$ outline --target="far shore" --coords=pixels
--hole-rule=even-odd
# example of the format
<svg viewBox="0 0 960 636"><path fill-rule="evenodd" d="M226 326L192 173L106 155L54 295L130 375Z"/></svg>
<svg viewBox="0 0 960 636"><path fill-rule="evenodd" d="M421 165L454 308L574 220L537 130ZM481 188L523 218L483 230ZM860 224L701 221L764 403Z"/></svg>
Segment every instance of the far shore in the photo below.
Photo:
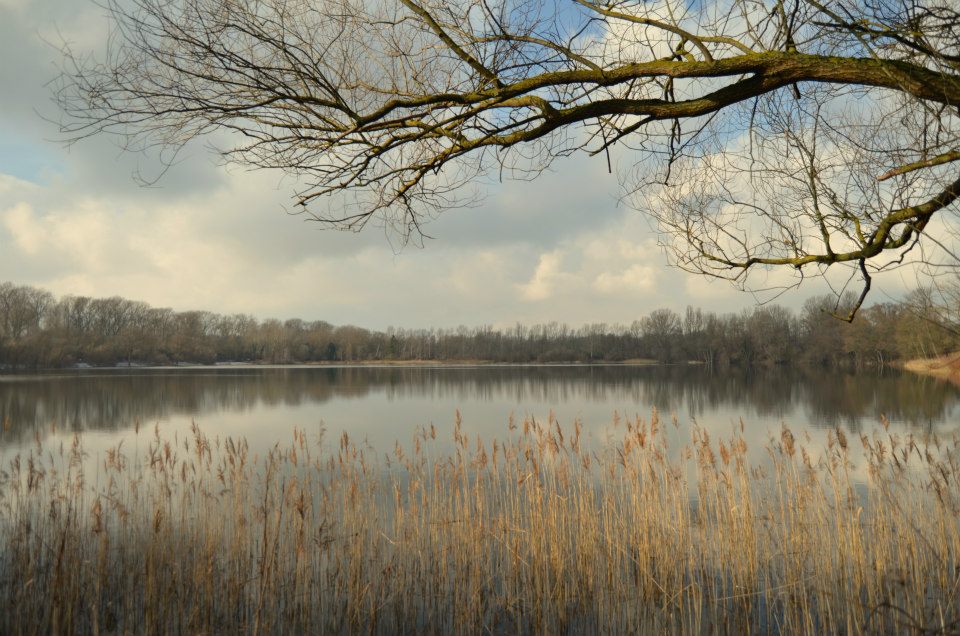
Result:
<svg viewBox="0 0 960 636"><path fill-rule="evenodd" d="M956 384L960 385L960 351L949 354L932 358L922 358L909 360L902 363L902 368L913 373L935 377L944 379Z"/></svg>
<svg viewBox="0 0 960 636"><path fill-rule="evenodd" d="M630 359L619 361L592 361L506 362L475 359L453 359L443 360L411 359L407 360L312 361L302 362L224 361L210 363L185 361L176 363L158 364L132 362L100 365L80 363L62 367L30 368L16 368L0 366L0 372L72 371L125 370L141 370L207 368L279 368L328 367L332 368L347 367L414 367L418 368L459 367L569 367L596 366L703 366L703 361L692 361L667 363L651 359Z"/></svg>

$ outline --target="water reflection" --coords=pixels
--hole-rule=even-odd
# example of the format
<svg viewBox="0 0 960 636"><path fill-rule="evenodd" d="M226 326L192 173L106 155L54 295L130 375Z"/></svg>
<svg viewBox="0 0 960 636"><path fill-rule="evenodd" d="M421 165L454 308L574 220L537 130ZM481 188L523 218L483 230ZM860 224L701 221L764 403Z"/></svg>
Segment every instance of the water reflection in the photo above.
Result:
<svg viewBox="0 0 960 636"><path fill-rule="evenodd" d="M172 418L241 414L255 410L288 412L338 403L337 410L351 410L358 421L372 404L405 404L414 410L429 404L431 413L449 413L469 403L501 408L495 425L500 426L510 412L542 406L564 408L575 415L586 410L647 412L654 406L663 413L676 413L681 419L748 418L822 428L842 425L854 431L874 426L881 414L906 428L931 428L954 423L960 410L960 391L948 383L891 371L850 374L778 370L760 373L712 372L704 368L664 367L583 366L577 367L384 368L354 367L262 368L202 368L169 370L101 371L0 377L0 421L7 422L0 434L0 443L17 445L55 427L59 432L115 431Z"/></svg>

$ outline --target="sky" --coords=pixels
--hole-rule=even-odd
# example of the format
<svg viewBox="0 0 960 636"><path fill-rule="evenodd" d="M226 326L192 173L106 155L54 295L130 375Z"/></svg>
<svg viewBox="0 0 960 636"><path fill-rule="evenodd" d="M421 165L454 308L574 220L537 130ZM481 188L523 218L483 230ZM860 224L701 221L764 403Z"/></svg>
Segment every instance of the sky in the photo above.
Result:
<svg viewBox="0 0 960 636"><path fill-rule="evenodd" d="M768 297L743 293L724 281L711 281L670 267L644 214L618 201L621 188L602 157L577 156L556 163L553 171L534 181L490 185L480 206L447 212L425 228L431 238L421 247L398 247L395 240L374 226L359 233L332 231L291 213L296 182L279 174L223 167L203 145L188 148L179 162L150 187L142 186L136 175L157 176L157 166L149 157L123 152L112 138L98 136L67 147L59 134L49 84L58 74L59 50L49 43L63 39L80 52L102 48L108 26L102 10L89 0L0 0L0 280L41 287L57 295L120 296L178 310L198 309L284 319L295 317L375 328L400 327L508 326L517 322L628 323L662 306L682 311L688 304L719 312L738 311ZM797 308L810 296L828 290L814 279L776 299L779 304ZM874 302L899 296L905 283L894 275L875 280Z"/></svg>

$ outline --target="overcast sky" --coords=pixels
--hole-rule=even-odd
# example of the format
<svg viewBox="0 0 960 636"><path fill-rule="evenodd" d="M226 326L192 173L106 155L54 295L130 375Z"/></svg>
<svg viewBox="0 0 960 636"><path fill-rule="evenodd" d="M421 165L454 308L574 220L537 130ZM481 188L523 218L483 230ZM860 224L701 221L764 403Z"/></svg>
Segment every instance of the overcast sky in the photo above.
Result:
<svg viewBox="0 0 960 636"><path fill-rule="evenodd" d="M57 75L57 50L45 41L63 37L79 51L101 47L107 25L102 10L86 0L0 0L0 222L0 280L43 287L58 295L122 296L180 310L198 309L281 318L298 317L379 328L390 326L418 327L545 322L629 322L661 306L681 310L689 304L717 311L737 311L757 301L724 282L711 282L670 268L642 214L617 202L619 187L603 158L573 158L557 164L556 170L532 183L511 182L491 188L480 207L449 212L426 228L432 238L421 248L398 249L375 227L358 234L325 230L288 212L295 183L276 174L222 168L203 147L194 148L152 188L140 187L134 177L139 169L150 176L156 168L145 157L123 153L109 138L92 139L67 148L56 140L59 133L41 115L57 117L46 83ZM813 282L778 299L791 308L826 288ZM878 280L874 302L898 295L903 284L896 275Z"/></svg>

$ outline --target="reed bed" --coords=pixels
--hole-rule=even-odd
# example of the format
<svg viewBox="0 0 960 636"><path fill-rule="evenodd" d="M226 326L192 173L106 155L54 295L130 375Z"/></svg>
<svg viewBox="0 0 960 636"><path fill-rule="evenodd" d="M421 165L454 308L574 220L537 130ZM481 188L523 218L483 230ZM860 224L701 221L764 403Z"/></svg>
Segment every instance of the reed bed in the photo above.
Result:
<svg viewBox="0 0 960 636"><path fill-rule="evenodd" d="M0 472L0 632L5 634L332 633L539 633L812 634L835 633L956 633L960 627L958 440L893 434L885 428L851 441L838 429L817 450L785 428L771 436L760 461L748 451L742 425L720 441L694 425L687 444L669 443L679 433L655 413L651 417L616 421L607 440L587 439L577 422L565 430L556 420L510 422L501 440L468 439L457 420L452 443L441 444L432 426L384 457L345 435L331 447L298 431L290 442L257 457L242 439L210 439L195 427L191 436L166 439L157 428L98 457L87 457L81 437L61 449L36 447L20 455Z"/></svg>

